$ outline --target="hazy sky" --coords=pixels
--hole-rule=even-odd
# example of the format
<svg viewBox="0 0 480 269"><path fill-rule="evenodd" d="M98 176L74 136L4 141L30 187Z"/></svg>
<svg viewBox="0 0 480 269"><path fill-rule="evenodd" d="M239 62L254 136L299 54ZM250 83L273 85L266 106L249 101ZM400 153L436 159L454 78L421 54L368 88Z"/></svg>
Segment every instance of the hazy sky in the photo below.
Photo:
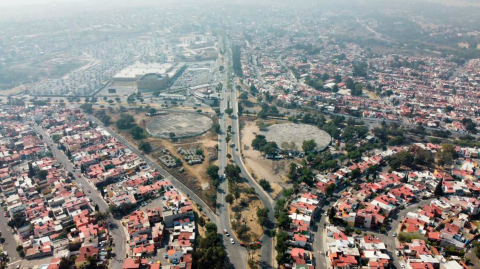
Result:
<svg viewBox="0 0 480 269"><path fill-rule="evenodd" d="M39 5L50 4L59 3L78 2L83 0L0 0L0 6L8 6L15 7L29 5Z"/></svg>

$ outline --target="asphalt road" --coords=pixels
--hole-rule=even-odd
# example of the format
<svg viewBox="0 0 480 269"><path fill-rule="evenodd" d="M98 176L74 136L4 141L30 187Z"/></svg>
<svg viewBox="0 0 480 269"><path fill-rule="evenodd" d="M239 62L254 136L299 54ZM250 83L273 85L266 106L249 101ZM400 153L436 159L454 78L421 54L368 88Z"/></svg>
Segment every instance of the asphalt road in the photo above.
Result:
<svg viewBox="0 0 480 269"><path fill-rule="evenodd" d="M163 177L171 181L174 186L189 197L194 202L202 207L203 211L211 221L217 224L218 232L223 234L223 229L227 229L231 235L231 230L228 219L228 210L226 214L227 220L222 216L225 215L223 209L227 209L221 206L223 215L218 217L215 214L199 197L181 182L157 164L150 160L150 158L137 149L121 136L114 132L109 128L105 126L97 119L95 117L89 116L90 119L101 126L106 130L114 137L144 160L149 165L159 171ZM246 268L246 250L237 243L232 245L229 241L229 238L224 237L224 244L231 264L231 268ZM226 187L219 187L222 189L226 189ZM225 199L223 199L224 206L225 206Z"/></svg>
<svg viewBox="0 0 480 269"><path fill-rule="evenodd" d="M327 268L327 262L325 254L326 248L324 241L324 233L323 231L327 216L324 216L324 212L328 212L330 206L324 205L322 208L319 222L313 225L312 231L314 236L313 247L315 260L315 264L316 268Z"/></svg>
<svg viewBox="0 0 480 269"><path fill-rule="evenodd" d="M17 241L15 239L14 235L14 231L7 225L8 221L9 220L3 216L5 212L1 206L0 208L0 230L2 234L1 238L4 240L2 244L4 253L7 250L10 261L9 259L8 264L8 268L15 268L22 260L22 259L16 250L17 245Z"/></svg>
<svg viewBox="0 0 480 269"><path fill-rule="evenodd" d="M269 210L268 219L269 217L269 222L266 228L269 229L274 229L274 201L263 189L256 180L254 180L248 172L244 164L241 156L240 139L240 131L238 117L238 104L235 92L235 85L231 85L233 90L230 98L233 110L232 117L232 142L236 144L232 149L232 154L234 162L240 167L242 177L246 179L249 185L254 188L259 198L267 209ZM270 235L264 234L261 238L262 245L260 266L263 268L273 268L273 239Z"/></svg>
<svg viewBox="0 0 480 269"><path fill-rule="evenodd" d="M108 205L95 187L87 181L87 179L82 176L79 168L74 171L74 167L62 150L59 150L47 134L43 128L37 125L34 125L35 130L42 135L44 141L50 148L54 156L66 170L67 172L71 172L74 176L75 181L83 190L86 196L87 196L91 199L92 203L99 206L100 211L105 212L108 210ZM108 220L112 224L110 230L114 244L112 252L114 254L110 266L112 268L121 268L126 255L126 237L120 221L110 216Z"/></svg>
<svg viewBox="0 0 480 269"><path fill-rule="evenodd" d="M220 78L224 86L221 93L222 100L220 100L220 108L221 114L219 118L220 129L219 140L219 175L223 175L227 164L227 160L226 156L227 152L227 145L226 141L227 127L225 109L227 108L226 75L226 71L221 73ZM217 206L218 220L217 224L222 234L225 228L232 237L234 235L229 218L228 206L225 199L228 191L228 182L226 179L222 179L218 188L217 201ZM232 267L237 268L246 268L247 254L245 248L241 247L238 242L232 245L229 241L229 238L223 235L224 240Z"/></svg>

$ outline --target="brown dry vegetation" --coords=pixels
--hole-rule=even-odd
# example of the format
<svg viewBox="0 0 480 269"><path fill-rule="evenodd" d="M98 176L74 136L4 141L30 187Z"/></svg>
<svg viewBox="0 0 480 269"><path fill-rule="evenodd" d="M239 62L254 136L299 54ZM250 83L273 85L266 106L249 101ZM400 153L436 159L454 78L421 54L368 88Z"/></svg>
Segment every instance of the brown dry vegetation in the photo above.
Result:
<svg viewBox="0 0 480 269"><path fill-rule="evenodd" d="M256 194L248 194L243 191L240 191L240 197L233 202L231 206L229 205L230 218L232 222L232 228L235 232L237 238L245 243L253 242L259 239L264 232L263 227L258 224L258 218L256 214L258 208L263 208L264 206ZM238 187L242 190L246 189L250 187L247 183L237 183ZM235 222L239 223L238 225L242 226L246 226L247 228L245 233L240 232L241 228L236 226Z"/></svg>
<svg viewBox="0 0 480 269"><path fill-rule="evenodd" d="M291 187L287 179L288 168L294 160L290 159L274 160L265 159L260 152L251 148L251 143L260 130L254 121L244 121L241 133L242 153L244 157L245 164L253 177L257 180L265 179L270 183L272 190L270 194L274 199L285 189ZM274 121L269 123L276 123Z"/></svg>

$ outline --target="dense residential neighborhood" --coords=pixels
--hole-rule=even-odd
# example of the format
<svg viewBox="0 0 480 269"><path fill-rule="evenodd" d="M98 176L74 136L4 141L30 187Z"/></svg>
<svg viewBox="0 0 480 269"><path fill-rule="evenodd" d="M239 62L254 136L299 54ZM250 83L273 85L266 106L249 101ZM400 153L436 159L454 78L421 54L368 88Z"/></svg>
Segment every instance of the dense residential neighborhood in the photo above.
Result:
<svg viewBox="0 0 480 269"><path fill-rule="evenodd" d="M108 221L108 217L89 196L92 192L98 192L108 206L108 211L115 215L126 216L121 220L122 226L119 232L129 236L125 255L134 259L143 255L154 255L159 247L163 247L166 232L170 234L169 251L172 255L168 259L187 268L191 268L193 246L195 241L196 231L192 203L167 180L162 179L158 171L149 167L141 158L126 148L101 127L96 126L78 109L69 109L61 107L32 107L26 108L6 107L1 110L2 132L2 151L1 162L4 167L1 171L3 202L6 209L3 217L14 230L14 237L20 244L19 252L21 257L29 260L47 257L51 257L51 265L58 264L61 259L76 257L74 263L78 268L82 265L94 263L100 266L108 266L112 251L112 246L122 242L115 242L111 235L113 223ZM67 172L66 168L55 158L63 158L52 150L52 146L62 150L74 166L72 172ZM158 207L132 212L136 205L144 205L154 199L162 200ZM36 131L36 124L53 140L52 144ZM87 189L76 179L77 176L85 179L93 187ZM124 264L128 265L133 260L127 259Z"/></svg>
<svg viewBox="0 0 480 269"><path fill-rule="evenodd" d="M391 0L333 1L329 0L195 1L20 0L0 2L0 210L0 269L273 269L480 269L480 7L480 3L468 0Z"/></svg>

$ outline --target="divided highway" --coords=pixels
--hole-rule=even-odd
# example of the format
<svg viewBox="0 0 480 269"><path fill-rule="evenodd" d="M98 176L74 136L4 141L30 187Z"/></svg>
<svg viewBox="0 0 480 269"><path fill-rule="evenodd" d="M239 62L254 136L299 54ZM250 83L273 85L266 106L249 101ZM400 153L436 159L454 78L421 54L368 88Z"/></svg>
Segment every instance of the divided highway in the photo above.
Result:
<svg viewBox="0 0 480 269"><path fill-rule="evenodd" d="M227 107L226 71L220 73L220 80L224 86L221 93L219 122L220 126L219 143L218 156L219 154L219 175L223 175L227 164L227 157L226 159L227 149L226 137L227 133L227 125L225 111ZM228 192L228 182L225 178L221 177L220 184L217 196L217 206L218 220L217 225L221 231L226 230L233 238L233 233L229 217L228 207L225 198ZM246 268L247 254L245 248L241 247L238 243L232 245L227 239L229 238L224 235L225 242L224 244L228 246L228 252L230 261L235 268Z"/></svg>

